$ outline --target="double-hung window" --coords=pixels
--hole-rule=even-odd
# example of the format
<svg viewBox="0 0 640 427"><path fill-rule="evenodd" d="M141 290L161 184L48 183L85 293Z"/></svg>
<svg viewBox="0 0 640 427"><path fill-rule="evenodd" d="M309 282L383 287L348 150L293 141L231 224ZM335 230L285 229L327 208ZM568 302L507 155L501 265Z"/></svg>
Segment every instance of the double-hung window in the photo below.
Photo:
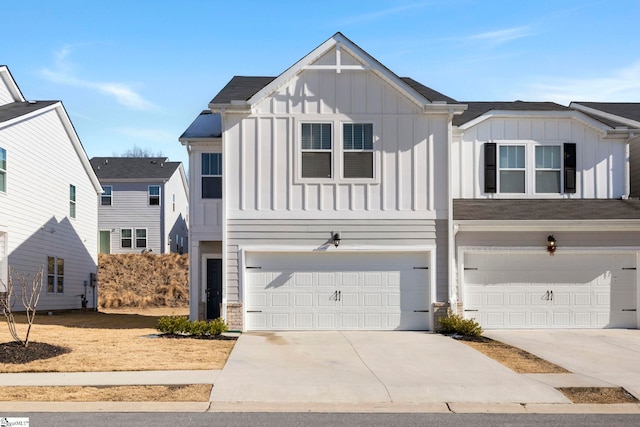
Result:
<svg viewBox="0 0 640 427"><path fill-rule="evenodd" d="M145 229L135 229L136 237L136 248L146 248L147 246L147 230Z"/></svg>
<svg viewBox="0 0 640 427"><path fill-rule="evenodd" d="M53 256L47 256L47 293L64 293L64 259Z"/></svg>
<svg viewBox="0 0 640 427"><path fill-rule="evenodd" d="M69 214L71 218L76 218L76 189L75 185L70 185L69 188L69 202L70 212Z"/></svg>
<svg viewBox="0 0 640 427"><path fill-rule="evenodd" d="M344 178L373 178L373 125L370 123L345 123L343 126L343 174Z"/></svg>
<svg viewBox="0 0 640 427"><path fill-rule="evenodd" d="M124 248L133 248L132 232L132 228L124 228L120 230L121 238L121 247Z"/></svg>
<svg viewBox="0 0 640 427"><path fill-rule="evenodd" d="M499 185L500 193L525 193L526 189L526 173L525 146L521 145L504 145L499 147L499 160L498 164L499 172Z"/></svg>
<svg viewBox="0 0 640 427"><path fill-rule="evenodd" d="M160 204L160 186L154 185L152 185L148 187L148 202L149 206L159 206Z"/></svg>
<svg viewBox="0 0 640 427"><path fill-rule="evenodd" d="M302 178L332 178L332 125L329 123L302 123L301 141L302 161Z"/></svg>
<svg viewBox="0 0 640 427"><path fill-rule="evenodd" d="M222 199L222 153L201 153L201 169L202 199Z"/></svg>
<svg viewBox="0 0 640 427"><path fill-rule="evenodd" d="M535 193L561 193L561 147L551 145L535 146Z"/></svg>
<svg viewBox="0 0 640 427"><path fill-rule="evenodd" d="M106 186L103 186L103 192L101 196L101 205L104 206L111 206L112 204L112 186L108 185L104 185Z"/></svg>
<svg viewBox="0 0 640 427"><path fill-rule="evenodd" d="M2 148L0 148L0 192L6 192L7 171L6 150Z"/></svg>

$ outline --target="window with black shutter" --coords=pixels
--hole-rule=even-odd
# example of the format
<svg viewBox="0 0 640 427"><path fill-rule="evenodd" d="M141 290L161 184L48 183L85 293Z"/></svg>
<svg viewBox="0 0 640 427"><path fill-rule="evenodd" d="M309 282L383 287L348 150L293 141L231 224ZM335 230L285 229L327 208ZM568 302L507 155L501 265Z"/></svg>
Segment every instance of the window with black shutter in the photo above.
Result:
<svg viewBox="0 0 640 427"><path fill-rule="evenodd" d="M484 144L484 193L496 193L497 189L497 147L496 143L488 143L490 142Z"/></svg>

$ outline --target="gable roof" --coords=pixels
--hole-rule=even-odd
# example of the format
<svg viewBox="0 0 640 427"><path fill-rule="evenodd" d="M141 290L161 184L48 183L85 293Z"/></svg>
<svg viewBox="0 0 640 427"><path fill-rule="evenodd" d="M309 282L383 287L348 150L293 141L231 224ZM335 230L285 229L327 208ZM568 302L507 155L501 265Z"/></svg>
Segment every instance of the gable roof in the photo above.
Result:
<svg viewBox="0 0 640 427"><path fill-rule="evenodd" d="M27 102L15 102L3 105L0 105L0 123L4 122L26 115L30 113L54 104L60 101L31 101Z"/></svg>
<svg viewBox="0 0 640 427"><path fill-rule="evenodd" d="M418 105L424 108L436 102L433 108L441 108L440 103L453 103L457 111L465 107L459 104L453 99L408 78L402 79L342 34L338 32L289 68L276 77L256 77L236 76L214 97L209 106L213 109L234 105L247 107L259 101L282 87L292 78L308 68L330 69L335 68L338 73L340 69L349 70L370 70ZM319 58L335 47L336 51L336 66L311 65ZM362 65L346 65L339 62L340 54L338 53L343 50L362 61Z"/></svg>
<svg viewBox="0 0 640 427"><path fill-rule="evenodd" d="M514 101L512 102L463 102L469 106L461 115L454 116L453 121L453 126L459 126L469 122L485 114L490 111L569 111L572 109L553 102L536 102Z"/></svg>
<svg viewBox="0 0 640 427"><path fill-rule="evenodd" d="M571 104L576 104L581 105L608 113L640 122L640 103L607 102L576 102Z"/></svg>
<svg viewBox="0 0 640 427"><path fill-rule="evenodd" d="M193 139L199 139L220 138L222 134L221 115L218 113L213 113L209 110L203 110L198 116L179 138L178 140L182 142Z"/></svg>
<svg viewBox="0 0 640 427"><path fill-rule="evenodd" d="M4 84L10 94L15 102L24 102L25 99L10 71L7 65L0 65L0 83Z"/></svg>
<svg viewBox="0 0 640 427"><path fill-rule="evenodd" d="M602 220L631 219L640 220L640 200L634 199L623 200L619 199L529 199L492 199L488 200L468 199L454 199L453 204L453 220L458 221L521 221L544 220Z"/></svg>
<svg viewBox="0 0 640 427"><path fill-rule="evenodd" d="M107 180L154 180L169 179L180 166L182 162L171 162L165 157L94 157L90 161L92 167L98 179L102 181Z"/></svg>

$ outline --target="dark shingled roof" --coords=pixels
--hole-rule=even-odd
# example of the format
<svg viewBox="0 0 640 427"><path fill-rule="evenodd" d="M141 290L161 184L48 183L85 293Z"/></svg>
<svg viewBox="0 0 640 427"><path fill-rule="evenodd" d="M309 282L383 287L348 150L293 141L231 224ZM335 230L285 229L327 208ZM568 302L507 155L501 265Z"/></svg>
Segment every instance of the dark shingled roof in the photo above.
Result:
<svg viewBox="0 0 640 427"><path fill-rule="evenodd" d="M234 76L231 80L212 100L210 104L229 104L232 100L241 101L246 101L274 80L277 77L260 77ZM424 85L410 78L405 77L400 79L402 80L424 97L431 102L436 101L444 101L448 103L458 103L455 99L451 98Z"/></svg>
<svg viewBox="0 0 640 427"><path fill-rule="evenodd" d="M614 103L600 102L574 102L587 107L588 107L633 120L640 121L640 103L626 103L618 102Z"/></svg>
<svg viewBox="0 0 640 427"><path fill-rule="evenodd" d="M212 138L217 138L221 137L221 118L220 114L215 114L208 110L203 110L182 135L181 135L179 139Z"/></svg>
<svg viewBox="0 0 640 427"><path fill-rule="evenodd" d="M572 109L553 102L532 102L516 101L514 102L460 102L468 105L467 110L461 114L453 117L453 125L458 126L462 125L492 110L509 111L571 111Z"/></svg>
<svg viewBox="0 0 640 427"><path fill-rule="evenodd" d="M181 164L180 162L171 162L165 157L161 157L145 158L141 157L137 158L127 157L95 157L90 160L93 169L100 181L114 179L147 179L151 180L158 179L167 179L171 177Z"/></svg>
<svg viewBox="0 0 640 427"><path fill-rule="evenodd" d="M18 117L28 114L32 112L44 108L60 101L32 101L30 102L15 102L0 106L0 122L4 122L12 119Z"/></svg>
<svg viewBox="0 0 640 427"><path fill-rule="evenodd" d="M466 199L455 199L453 203L453 217L454 221L475 220L498 221L519 220L523 221L532 220L602 220L633 219L640 220L640 200L634 199L625 200L615 199L520 199L492 199L488 200Z"/></svg>

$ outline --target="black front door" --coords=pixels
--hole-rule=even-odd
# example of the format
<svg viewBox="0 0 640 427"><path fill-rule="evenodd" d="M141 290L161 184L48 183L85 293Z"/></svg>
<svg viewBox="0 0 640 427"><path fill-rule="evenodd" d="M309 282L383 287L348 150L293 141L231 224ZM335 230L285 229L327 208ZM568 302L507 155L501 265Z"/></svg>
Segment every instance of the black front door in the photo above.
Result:
<svg viewBox="0 0 640 427"><path fill-rule="evenodd" d="M222 291L222 259L207 259L207 278L206 276L207 284L207 319L215 319L221 317Z"/></svg>

